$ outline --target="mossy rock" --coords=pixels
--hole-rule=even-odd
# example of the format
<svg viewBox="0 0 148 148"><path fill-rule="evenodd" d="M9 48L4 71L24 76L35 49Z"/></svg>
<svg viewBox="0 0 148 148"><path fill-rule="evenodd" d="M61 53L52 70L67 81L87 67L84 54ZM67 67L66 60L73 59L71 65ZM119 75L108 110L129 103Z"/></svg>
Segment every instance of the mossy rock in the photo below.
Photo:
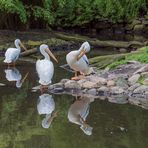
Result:
<svg viewBox="0 0 148 148"><path fill-rule="evenodd" d="M30 47L28 48L32 48L40 46L42 44L46 44L50 46L57 46L65 44L66 44L70 43L66 41L61 39L53 38L49 38L51 39L47 39L42 41L34 41L28 40L30 41L26 42L26 45Z"/></svg>
<svg viewBox="0 0 148 148"><path fill-rule="evenodd" d="M138 24L140 25L135 25L134 27L134 31L137 32L139 32L143 30L145 26L142 24Z"/></svg>

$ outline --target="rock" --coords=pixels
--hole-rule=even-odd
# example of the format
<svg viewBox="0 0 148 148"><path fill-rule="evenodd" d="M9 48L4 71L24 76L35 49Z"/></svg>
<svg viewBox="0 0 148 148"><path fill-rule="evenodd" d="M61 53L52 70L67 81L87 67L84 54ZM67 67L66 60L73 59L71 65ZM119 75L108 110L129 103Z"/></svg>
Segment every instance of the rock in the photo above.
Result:
<svg viewBox="0 0 148 148"><path fill-rule="evenodd" d="M68 79L63 79L59 82L64 83L65 83L70 80Z"/></svg>
<svg viewBox="0 0 148 148"><path fill-rule="evenodd" d="M97 83L88 81L85 82L81 84L82 88L88 88L86 89L92 88L96 88L97 87Z"/></svg>
<svg viewBox="0 0 148 148"><path fill-rule="evenodd" d="M129 99L129 103L131 103L131 104L139 106L145 109L148 109L148 99L143 97L142 98L136 97L130 97Z"/></svg>
<svg viewBox="0 0 148 148"><path fill-rule="evenodd" d="M40 85L33 87L32 90L40 90Z"/></svg>
<svg viewBox="0 0 148 148"><path fill-rule="evenodd" d="M123 104L129 103L128 102L128 96L126 95L121 94L117 95L112 95L108 97L108 101L112 103Z"/></svg>
<svg viewBox="0 0 148 148"><path fill-rule="evenodd" d="M142 77L147 78L148 78L148 72L142 72L141 75Z"/></svg>
<svg viewBox="0 0 148 148"><path fill-rule="evenodd" d="M124 73L124 69L122 73L122 70L120 73L120 70L121 69L123 69L121 68L120 67L121 67L122 66L118 67L119 69L117 70L116 71L114 74L109 74L108 76L108 80L118 79L116 78L120 77L124 77L122 78L127 79L128 78L128 74L126 73ZM115 74L116 72L118 74Z"/></svg>
<svg viewBox="0 0 148 148"><path fill-rule="evenodd" d="M58 83L57 83L53 85L55 89L56 88L63 88L64 86L64 84L60 82Z"/></svg>
<svg viewBox="0 0 148 148"><path fill-rule="evenodd" d="M144 80L143 83L144 85L148 85L148 78Z"/></svg>
<svg viewBox="0 0 148 148"><path fill-rule="evenodd" d="M112 87L110 89L111 94L121 94L125 92L123 88L116 86Z"/></svg>
<svg viewBox="0 0 148 148"><path fill-rule="evenodd" d="M76 82L81 86L84 82L88 81L86 79L82 79Z"/></svg>
<svg viewBox="0 0 148 148"><path fill-rule="evenodd" d="M139 25L135 25L133 30L135 30L133 31L138 33L143 31L144 27L144 25L142 24L137 24Z"/></svg>
<svg viewBox="0 0 148 148"><path fill-rule="evenodd" d="M70 80L68 81L64 84L65 88L76 89L81 89L80 85L75 81L74 80Z"/></svg>
<svg viewBox="0 0 148 148"><path fill-rule="evenodd" d="M139 83L135 83L135 84L129 87L128 89L129 91L133 91L138 87L141 85Z"/></svg>
<svg viewBox="0 0 148 148"><path fill-rule="evenodd" d="M126 53L127 51L128 50L124 48L120 48L119 51L122 53Z"/></svg>
<svg viewBox="0 0 148 148"><path fill-rule="evenodd" d="M139 63L141 62L132 60L127 62L129 64L141 64Z"/></svg>
<svg viewBox="0 0 148 148"><path fill-rule="evenodd" d="M50 90L54 89L54 83L53 85L49 85L48 89Z"/></svg>
<svg viewBox="0 0 148 148"><path fill-rule="evenodd" d="M109 92L109 88L105 86L101 86L98 90L97 88L98 94L98 95L102 96L102 95L106 96Z"/></svg>
<svg viewBox="0 0 148 148"><path fill-rule="evenodd" d="M136 83L139 79L140 78L140 74L135 74L131 76L128 80L129 84L132 85Z"/></svg>
<svg viewBox="0 0 148 148"><path fill-rule="evenodd" d="M108 82L107 80L107 85L108 87L113 86L115 86L115 81L113 80L109 80Z"/></svg>
<svg viewBox="0 0 148 148"><path fill-rule="evenodd" d="M142 24L147 25L148 25L148 20L142 20Z"/></svg>
<svg viewBox="0 0 148 148"><path fill-rule="evenodd" d="M133 20L132 24L133 26L138 25L142 24L141 23L141 21L137 19L136 19L134 20Z"/></svg>
<svg viewBox="0 0 148 148"><path fill-rule="evenodd" d="M5 86L5 84L1 83L0 82L0 86Z"/></svg>
<svg viewBox="0 0 148 148"><path fill-rule="evenodd" d="M93 82L104 85L107 83L107 80L104 78L98 76L94 76L93 75L86 77L90 80L89 81Z"/></svg>
<svg viewBox="0 0 148 148"><path fill-rule="evenodd" d="M101 91L108 92L109 90L109 88L105 86L102 86L96 90Z"/></svg>
<svg viewBox="0 0 148 148"><path fill-rule="evenodd" d="M139 69L135 72L133 73L136 74L146 72L148 71L148 64L145 65Z"/></svg>
<svg viewBox="0 0 148 148"><path fill-rule="evenodd" d="M116 86L118 86L124 88L128 88L128 82L122 77L118 77L120 78L117 78L116 82Z"/></svg>
<svg viewBox="0 0 148 148"><path fill-rule="evenodd" d="M148 92L148 86L142 85L140 86L133 91L133 93L138 93L142 94L146 92L147 90Z"/></svg>
<svg viewBox="0 0 148 148"><path fill-rule="evenodd" d="M33 89L32 88L31 92L37 92L39 90Z"/></svg>
<svg viewBox="0 0 148 148"><path fill-rule="evenodd" d="M91 95L94 95L95 96L97 92L95 88L91 89L86 92Z"/></svg>

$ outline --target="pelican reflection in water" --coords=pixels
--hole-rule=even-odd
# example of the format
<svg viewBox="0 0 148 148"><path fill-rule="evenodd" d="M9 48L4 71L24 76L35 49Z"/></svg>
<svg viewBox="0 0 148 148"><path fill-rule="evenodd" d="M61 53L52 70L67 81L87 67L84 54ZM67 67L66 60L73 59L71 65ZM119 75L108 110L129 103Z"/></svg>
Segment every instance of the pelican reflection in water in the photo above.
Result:
<svg viewBox="0 0 148 148"><path fill-rule="evenodd" d="M80 98L76 99L76 100L70 107L68 111L68 118L70 122L80 125L80 129L87 135L92 135L92 131L93 127L91 127L91 126L87 124L86 119L89 113L90 105L90 103L94 101L94 98L87 97L81 96Z"/></svg>
<svg viewBox="0 0 148 148"><path fill-rule="evenodd" d="M53 98L52 95L50 95L46 93L45 93L41 95L40 95L38 100L37 107L38 113L39 115L44 114L45 114L45 117L42 121L42 127L45 128L49 128L53 120L57 115L57 112L54 112L55 108L55 103Z"/></svg>
<svg viewBox="0 0 148 148"><path fill-rule="evenodd" d="M16 68L7 68L9 69L5 69L6 79L11 82L12 81L16 82L16 86L17 88L21 88L21 87L23 83L26 79L28 75L28 73L26 73L26 74L23 79L22 76L18 69Z"/></svg>

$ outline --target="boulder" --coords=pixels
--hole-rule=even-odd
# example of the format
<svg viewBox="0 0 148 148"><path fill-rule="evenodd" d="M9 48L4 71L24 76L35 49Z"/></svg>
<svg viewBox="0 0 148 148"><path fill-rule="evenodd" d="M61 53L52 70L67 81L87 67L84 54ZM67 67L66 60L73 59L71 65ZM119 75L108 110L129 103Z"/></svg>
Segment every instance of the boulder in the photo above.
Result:
<svg viewBox="0 0 148 148"><path fill-rule="evenodd" d="M148 78L144 80L143 83L144 85L148 85Z"/></svg>
<svg viewBox="0 0 148 148"><path fill-rule="evenodd" d="M0 86L5 86L5 84L1 83L0 82Z"/></svg>
<svg viewBox="0 0 148 148"><path fill-rule="evenodd" d="M59 82L61 83L65 83L70 80L68 79L63 79Z"/></svg>
<svg viewBox="0 0 148 148"><path fill-rule="evenodd" d="M104 85L108 82L107 81L105 78L97 76L92 75L87 77L89 80L89 81L94 82L99 84Z"/></svg>
<svg viewBox="0 0 148 148"><path fill-rule="evenodd" d="M142 72L141 75L143 77L148 78L148 72Z"/></svg>
<svg viewBox="0 0 148 148"><path fill-rule="evenodd" d="M90 89L87 91L88 94L93 95L95 96L97 93L96 89L94 88Z"/></svg>
<svg viewBox="0 0 148 148"><path fill-rule="evenodd" d="M128 88L129 91L133 91L138 87L141 85L138 83L136 83L132 85Z"/></svg>
<svg viewBox="0 0 148 148"><path fill-rule="evenodd" d="M131 97L127 100L129 100L129 104L130 102L131 104L139 106L145 109L148 109L148 99L143 97L142 98L136 97Z"/></svg>
<svg viewBox="0 0 148 148"><path fill-rule="evenodd" d="M115 86L115 81L113 80L108 80L107 82L107 86L110 87L111 86Z"/></svg>
<svg viewBox="0 0 148 148"><path fill-rule="evenodd" d="M148 86L142 85L138 87L133 91L133 93L137 93L144 94L147 90L148 92Z"/></svg>
<svg viewBox="0 0 148 148"><path fill-rule="evenodd" d="M117 78L115 83L117 84L115 85L123 88L128 88L128 84L127 79L126 81L123 77L118 77L120 78Z"/></svg>
<svg viewBox="0 0 148 148"><path fill-rule="evenodd" d="M80 85L75 81L74 80L70 80L68 81L64 84L65 88L76 89L81 89Z"/></svg>
<svg viewBox="0 0 148 148"><path fill-rule="evenodd" d="M139 25L135 25L133 30L135 31L133 32L140 33L143 31L145 25L141 24L137 24Z"/></svg>
<svg viewBox="0 0 148 148"><path fill-rule="evenodd" d="M128 80L129 84L132 85L136 83L139 79L140 78L140 74L135 74L131 76Z"/></svg>
<svg viewBox="0 0 148 148"><path fill-rule="evenodd" d="M88 89L92 88L96 88L98 86L96 82L86 81L80 85L82 86L80 87Z"/></svg>
<svg viewBox="0 0 148 148"><path fill-rule="evenodd" d="M121 94L125 92L123 88L116 86L112 87L110 89L111 94Z"/></svg>
<svg viewBox="0 0 148 148"><path fill-rule="evenodd" d="M120 95L112 95L108 97L108 101L112 103L123 104L129 103L128 102L128 96L123 94L118 94Z"/></svg>
<svg viewBox="0 0 148 148"><path fill-rule="evenodd" d="M97 88L98 95L101 96L107 96L107 95L109 92L109 88L105 86L101 86L98 90Z"/></svg>
<svg viewBox="0 0 148 148"><path fill-rule="evenodd" d="M145 65L133 73L136 74L146 72L148 72L148 64Z"/></svg>

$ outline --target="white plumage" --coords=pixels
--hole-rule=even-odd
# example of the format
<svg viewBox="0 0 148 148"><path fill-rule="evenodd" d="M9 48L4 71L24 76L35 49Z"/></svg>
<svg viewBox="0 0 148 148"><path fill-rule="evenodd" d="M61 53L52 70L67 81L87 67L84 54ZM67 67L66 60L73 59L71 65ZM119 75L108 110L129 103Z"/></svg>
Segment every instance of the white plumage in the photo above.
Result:
<svg viewBox="0 0 148 148"><path fill-rule="evenodd" d="M10 69L6 69L5 71L6 75L6 79L9 81L16 81L16 87L19 88L22 86L22 81L21 83L22 75L20 73L18 69L14 68Z"/></svg>
<svg viewBox="0 0 148 148"><path fill-rule="evenodd" d="M39 96L37 107L38 113L41 114L51 114L55 109L55 104L54 100L52 96L48 94L41 94L43 95Z"/></svg>
<svg viewBox="0 0 148 148"><path fill-rule="evenodd" d="M47 85L51 83L51 80L53 76L54 72L54 67L52 62L46 59L42 59L44 60L38 60L36 63L36 68L39 78L39 83L43 85Z"/></svg>
<svg viewBox="0 0 148 148"><path fill-rule="evenodd" d="M8 48L5 53L5 58L4 62L9 64L16 61L19 57L21 50L20 46L22 46L26 51L26 49L23 45L19 39L16 39L14 43L16 47L17 48Z"/></svg>
<svg viewBox="0 0 148 148"><path fill-rule="evenodd" d="M85 74L90 74L91 72L89 65L89 62L87 56L84 54L90 51L90 46L88 42L84 42L81 46L79 50L72 51L66 55L66 60L68 64L73 70L78 71L82 74L87 75ZM80 55L80 59L79 57Z"/></svg>
<svg viewBox="0 0 148 148"><path fill-rule="evenodd" d="M52 96L48 94L41 94L43 95L39 96L39 98L37 106L38 113L41 115L42 114L46 114L45 118L42 120L42 127L45 128L49 128L50 124L51 125L52 120L53 116L52 118L52 113L55 109L55 104L54 100Z"/></svg>
<svg viewBox="0 0 148 148"><path fill-rule="evenodd" d="M42 85L49 85L51 82L54 72L54 66L52 62L51 63L49 55L55 59L56 60L54 56L49 49L47 45L43 44L40 46L40 51L41 53L44 57L44 59L40 60L39 59L36 63L36 68L39 78L39 83Z"/></svg>

